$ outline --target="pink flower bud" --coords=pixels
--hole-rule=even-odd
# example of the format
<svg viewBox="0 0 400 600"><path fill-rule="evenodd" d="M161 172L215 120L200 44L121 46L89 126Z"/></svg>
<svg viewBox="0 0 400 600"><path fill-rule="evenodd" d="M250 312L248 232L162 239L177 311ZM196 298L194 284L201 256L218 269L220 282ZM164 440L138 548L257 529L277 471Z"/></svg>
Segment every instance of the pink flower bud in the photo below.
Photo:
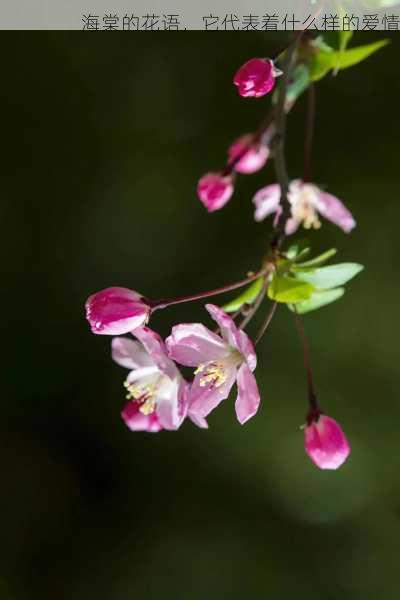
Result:
<svg viewBox="0 0 400 600"><path fill-rule="evenodd" d="M141 295L134 291L121 287L111 287L105 289L90 296L86 302L85 306L86 310L86 317L90 324L93 333L97 334L114 335L118 335L130 332L146 323L149 317L150 312L150 308L146 303Z"/></svg>
<svg viewBox="0 0 400 600"><path fill-rule="evenodd" d="M207 173L198 181L197 192L199 198L208 211L212 212L220 209L228 202L232 195L234 190L233 181L231 176L224 176L220 173Z"/></svg>
<svg viewBox="0 0 400 600"><path fill-rule="evenodd" d="M228 151L229 163L234 162L239 156L241 157L234 166L234 168L237 172L245 174L251 174L261 169L265 164L269 155L269 149L263 143L252 143L252 135L246 135L239 138L229 147Z"/></svg>
<svg viewBox="0 0 400 600"><path fill-rule="evenodd" d="M253 58L240 67L234 77L233 82L238 88L239 95L243 97L262 97L272 90L275 84L275 78L282 73L275 69L273 61L268 59Z"/></svg>
<svg viewBox="0 0 400 600"><path fill-rule="evenodd" d="M338 469L345 461L350 453L350 446L339 424L333 419L325 415L316 415L305 428L305 448L306 452L316 466L322 469Z"/></svg>

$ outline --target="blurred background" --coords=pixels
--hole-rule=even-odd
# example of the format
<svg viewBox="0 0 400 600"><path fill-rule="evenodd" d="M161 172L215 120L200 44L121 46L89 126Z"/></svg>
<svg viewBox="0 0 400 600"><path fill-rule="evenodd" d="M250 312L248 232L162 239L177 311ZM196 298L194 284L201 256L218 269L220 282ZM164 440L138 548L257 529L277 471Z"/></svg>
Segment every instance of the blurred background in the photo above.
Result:
<svg viewBox="0 0 400 600"><path fill-rule="evenodd" d="M132 287L151 297L167 297L209 289L236 280L257 266L270 234L271 223L253 224L251 198L256 190L275 179L272 164L256 175L240 177L234 198L224 210L209 216L195 196L196 181L205 172L223 167L227 146L239 135L255 129L268 110L270 97L256 102L240 99L231 83L236 68L250 57L273 55L287 38L284 34L240 33L92 34L3 32L0 42L2 61L1 110L2 118L1 213L2 293L2 430L0 438L1 499L0 522L0 600L75 599L124 600L128 598L184 600L262 598L347 600L398 599L400 590L398 574L400 531L399 279L396 264L400 252L399 219L399 36L393 35L391 44L361 65L319 82L317 89L317 122L314 150L314 179L345 201L359 223L350 237L328 223L312 236L314 251L339 247L338 260L361 262L367 269L350 284L342 300L305 317L322 408L342 423L354 450L347 464L337 472L319 472L305 456L301 429L306 410L306 388L301 356L291 314L282 306L260 347L257 375L263 393L260 413L243 427L236 422L232 397L211 415L209 432L187 423L178 431L155 435L130 432L120 419L126 371L110 360L110 338L91 335L82 309L88 294L111 285ZM289 118L287 151L290 176L301 176L306 102L302 99ZM165 336L175 322L207 320L201 302L157 312L151 324ZM353 44L382 39L384 32L356 34Z"/></svg>

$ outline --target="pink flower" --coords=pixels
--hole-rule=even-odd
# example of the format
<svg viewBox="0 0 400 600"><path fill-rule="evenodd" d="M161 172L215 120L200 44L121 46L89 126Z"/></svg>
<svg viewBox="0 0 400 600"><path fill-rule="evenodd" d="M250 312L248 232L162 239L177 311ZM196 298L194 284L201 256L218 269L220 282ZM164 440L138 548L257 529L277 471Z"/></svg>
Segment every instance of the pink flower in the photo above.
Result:
<svg viewBox="0 0 400 600"><path fill-rule="evenodd" d="M302 223L306 229L314 228L318 229L321 225L319 218L319 214L338 226L348 234L355 227L356 223L351 213L337 197L323 191L314 184L304 182L300 180L295 180L290 183L288 196L288 200L291 206L291 217L286 221L285 230L287 235L294 233ZM281 193L279 184L273 184L260 189L253 198L255 209L254 217L256 221L261 221L270 214L275 214L277 219L281 212L280 197Z"/></svg>
<svg viewBox="0 0 400 600"><path fill-rule="evenodd" d="M234 190L233 181L231 176L224 176L220 173L207 173L198 181L197 191L198 197L209 212L213 212L220 209L228 202L232 195Z"/></svg>
<svg viewBox="0 0 400 600"><path fill-rule="evenodd" d="M265 95L272 90L275 84L275 78L282 73L276 69L272 60L259 58L253 58L240 67L234 77L233 82L238 88L239 95L243 97L260 97Z"/></svg>
<svg viewBox="0 0 400 600"><path fill-rule="evenodd" d="M150 313L150 308L143 297L136 292L122 287L111 287L105 289L90 296L85 303L86 317L90 324L93 333L97 334L114 335L120 335L131 331L145 324L148 320Z"/></svg>
<svg viewBox="0 0 400 600"><path fill-rule="evenodd" d="M215 334L201 324L181 324L173 327L172 332L166 343L170 357L185 366L196 367L195 375L190 394L190 412L200 418L206 417L223 400L227 398L233 385L237 382L238 392L235 407L238 420L242 424L252 417L257 411L260 401L260 397L256 381L253 374L257 361L253 345L251 341L244 331L238 329L233 321L223 310L212 304L207 304L206 308L211 316L217 322L222 335Z"/></svg>
<svg viewBox="0 0 400 600"><path fill-rule="evenodd" d="M248 134L239 138L229 147L228 151L229 163L233 163L240 155L241 157L233 168L238 172L245 174L251 174L261 169L265 164L269 155L269 150L267 146L259 142L254 144L252 135Z"/></svg>
<svg viewBox="0 0 400 600"><path fill-rule="evenodd" d="M322 469L337 469L345 462L350 453L350 446L340 426L335 420L328 416L318 414L311 420L305 428L305 448L306 452L316 466Z"/></svg>
<svg viewBox="0 0 400 600"><path fill-rule="evenodd" d="M112 354L113 360L130 371L124 384L127 391L128 402L123 409L121 415L127 426L134 431L158 432L163 429L175 430L179 428L188 412L189 386L182 376L174 363L167 355L164 343L158 334L146 327L135 329L134 334L139 341L117 337L112 340ZM201 427L208 427L205 420L194 417L194 421Z"/></svg>

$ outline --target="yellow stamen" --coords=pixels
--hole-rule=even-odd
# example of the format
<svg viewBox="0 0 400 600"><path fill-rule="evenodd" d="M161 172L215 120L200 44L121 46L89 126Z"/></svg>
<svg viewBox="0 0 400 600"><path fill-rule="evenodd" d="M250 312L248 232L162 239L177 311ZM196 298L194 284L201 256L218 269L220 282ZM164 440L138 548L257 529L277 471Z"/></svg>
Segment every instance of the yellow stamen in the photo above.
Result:
<svg viewBox="0 0 400 600"><path fill-rule="evenodd" d="M147 415L151 414L155 411L156 405L155 397L156 389L156 385L149 385L141 386L134 383L129 383L128 381L124 381L124 386L128 392L126 399L136 401L139 405L139 410L142 414Z"/></svg>
<svg viewBox="0 0 400 600"><path fill-rule="evenodd" d="M199 364L198 368L195 370L195 374L204 373L201 377L199 382L201 387L209 386L212 387L220 387L227 379L227 375L225 367L223 363L214 361L209 363L203 364Z"/></svg>

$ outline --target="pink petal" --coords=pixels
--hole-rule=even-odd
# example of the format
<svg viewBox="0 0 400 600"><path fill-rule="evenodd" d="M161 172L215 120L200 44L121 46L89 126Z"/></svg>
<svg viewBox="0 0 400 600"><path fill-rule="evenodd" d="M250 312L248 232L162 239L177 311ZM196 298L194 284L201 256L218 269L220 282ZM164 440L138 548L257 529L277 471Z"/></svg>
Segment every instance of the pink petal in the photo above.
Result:
<svg viewBox="0 0 400 600"><path fill-rule="evenodd" d="M292 217L287 219L285 226L285 233L286 235L290 235L296 232L299 227L300 223L294 218Z"/></svg>
<svg viewBox="0 0 400 600"><path fill-rule="evenodd" d="M203 373L198 373L195 377L190 390L189 411L191 418L203 418L205 417L221 403L220 402L227 398L234 383L236 378L236 368L230 368L227 372L227 379L223 384L217 387L217 386L211 384L202 386L201 381Z"/></svg>
<svg viewBox="0 0 400 600"><path fill-rule="evenodd" d="M188 416L192 422L200 428L204 429L208 429L208 424L205 418L189 412Z"/></svg>
<svg viewBox="0 0 400 600"><path fill-rule="evenodd" d="M255 369L257 362L253 344L250 339L244 331L238 329L232 318L225 313L222 309L215 305L211 304L206 304L206 308L212 318L216 321L220 328L222 337L230 347L239 351L247 362L252 371Z"/></svg>
<svg viewBox="0 0 400 600"><path fill-rule="evenodd" d="M248 134L237 139L228 149L228 162L231 163L235 161L240 155L241 157L236 163L234 167L235 171L245 174L252 174L264 167L269 155L269 149L264 144L258 143L253 143L253 136Z"/></svg>
<svg viewBox="0 0 400 600"><path fill-rule="evenodd" d="M238 88L238 93L243 97L259 97L263 96L272 90L275 84L275 73L273 61L259 58L253 58L239 68L234 77L233 82Z"/></svg>
<svg viewBox="0 0 400 600"><path fill-rule="evenodd" d="M157 395L157 406L156 410L159 421L164 429L175 430L179 428L186 416L189 402L189 386L181 377L171 380L166 380L161 388L159 388Z"/></svg>
<svg viewBox="0 0 400 600"><path fill-rule="evenodd" d="M155 412L149 415L143 415L139 410L139 406L137 402L129 401L122 410L121 415L125 423L133 431L137 431L158 432L163 429Z"/></svg>
<svg viewBox="0 0 400 600"><path fill-rule="evenodd" d="M166 346L170 357L179 363L186 366L196 367L200 364L215 359L219 359L226 355L229 349L226 343L217 335L213 333L202 324L192 323L194 324L181 324L173 327L171 334L166 340Z"/></svg>
<svg viewBox="0 0 400 600"><path fill-rule="evenodd" d="M236 400L235 407L237 418L240 423L243 424L256 414L260 403L260 396L256 380L253 374L250 370L247 364L242 364L238 371L237 376L238 395Z"/></svg>
<svg viewBox="0 0 400 600"><path fill-rule="evenodd" d="M305 448L306 452L316 466L322 469L338 469L345 461L350 453L350 447L346 438L339 424L333 419L325 415L321 415L317 420L306 426L305 431Z"/></svg>
<svg viewBox="0 0 400 600"><path fill-rule="evenodd" d="M222 208L230 199L234 190L233 181L231 176L224 176L220 173L206 173L199 181L197 187L197 193L200 200L209 212L213 212Z"/></svg>
<svg viewBox="0 0 400 600"><path fill-rule="evenodd" d="M86 317L90 324L93 333L108 335L120 335L131 331L143 325L147 322L150 312L150 307L146 304L141 295L134 291L120 287L109 287L89 297L85 304L86 312Z"/></svg>
<svg viewBox="0 0 400 600"><path fill-rule="evenodd" d="M319 190L317 197L317 202L316 207L319 213L328 220L340 227L344 231L348 233L355 227L356 223L351 213L338 198L328 193Z"/></svg>
<svg viewBox="0 0 400 600"><path fill-rule="evenodd" d="M172 379L178 376L179 372L175 364L168 356L165 345L161 337L154 331L147 327L141 327L132 332L139 340L142 344L159 370Z"/></svg>
<svg viewBox="0 0 400 600"><path fill-rule="evenodd" d="M255 207L254 219L259 222L266 218L269 215L278 212L280 207L280 202L281 192L279 184L271 184L261 189L254 195L253 200Z"/></svg>
<svg viewBox="0 0 400 600"><path fill-rule="evenodd" d="M112 339L112 359L118 364L129 369L137 369L145 367L153 366L153 362L141 343L135 341L128 338L117 337Z"/></svg>

